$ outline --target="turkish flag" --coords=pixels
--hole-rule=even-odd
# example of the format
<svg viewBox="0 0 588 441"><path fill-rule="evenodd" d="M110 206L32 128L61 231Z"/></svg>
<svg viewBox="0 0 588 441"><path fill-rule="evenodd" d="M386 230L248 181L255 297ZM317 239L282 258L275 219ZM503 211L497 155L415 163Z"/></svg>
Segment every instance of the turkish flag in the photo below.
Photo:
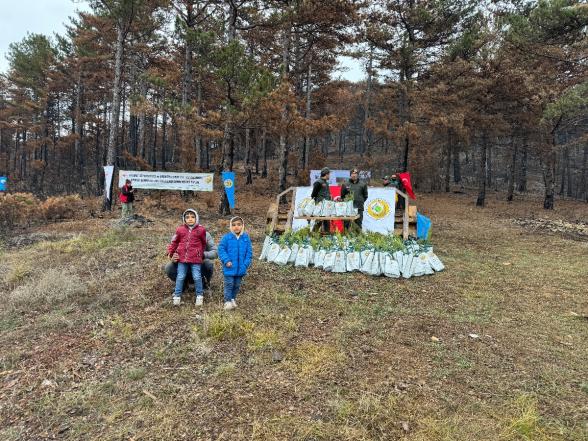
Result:
<svg viewBox="0 0 588 441"><path fill-rule="evenodd" d="M330 221L330 230L333 232L338 232L336 231L343 233L344 231L344 226L343 221L339 220L333 220L335 221ZM334 199L341 196L341 186L339 185L330 185L330 193L332 198Z"/></svg>
<svg viewBox="0 0 588 441"><path fill-rule="evenodd" d="M399 173L398 176L400 179L402 183L404 190L411 199L416 200L416 197L413 191L409 172L402 172L404 173Z"/></svg>

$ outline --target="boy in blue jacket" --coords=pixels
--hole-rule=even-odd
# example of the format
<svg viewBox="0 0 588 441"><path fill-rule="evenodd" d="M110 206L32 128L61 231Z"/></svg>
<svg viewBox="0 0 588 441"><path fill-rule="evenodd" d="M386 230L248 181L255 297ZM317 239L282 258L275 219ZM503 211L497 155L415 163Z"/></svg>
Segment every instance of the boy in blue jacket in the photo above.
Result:
<svg viewBox="0 0 588 441"><path fill-rule="evenodd" d="M252 261L253 252L250 238L248 234L244 232L244 220L240 217L233 217L230 221L230 228L231 232L223 236L218 247L218 254L223 266L224 278L224 310L231 310L237 307L236 301L236 297L239 291L242 279L246 274L249 267Z"/></svg>

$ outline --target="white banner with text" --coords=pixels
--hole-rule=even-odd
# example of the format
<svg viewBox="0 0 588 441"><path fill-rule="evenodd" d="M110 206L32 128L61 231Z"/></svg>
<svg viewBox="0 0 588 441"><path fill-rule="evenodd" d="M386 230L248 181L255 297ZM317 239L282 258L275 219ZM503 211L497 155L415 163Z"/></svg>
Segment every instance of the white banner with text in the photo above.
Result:
<svg viewBox="0 0 588 441"><path fill-rule="evenodd" d="M138 189L175 190L208 191L213 191L213 173L185 173L163 172L131 171L125 170L119 170L119 188L124 185L126 179L131 180L133 188Z"/></svg>

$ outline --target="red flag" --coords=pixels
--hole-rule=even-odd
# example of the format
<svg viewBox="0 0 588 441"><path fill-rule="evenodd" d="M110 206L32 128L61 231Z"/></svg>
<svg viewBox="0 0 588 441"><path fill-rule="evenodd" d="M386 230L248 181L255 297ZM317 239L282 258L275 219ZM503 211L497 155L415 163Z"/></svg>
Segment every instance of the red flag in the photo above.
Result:
<svg viewBox="0 0 588 441"><path fill-rule="evenodd" d="M344 231L344 226L343 221L339 220L332 220L334 221L330 221L330 230L333 232L338 232L336 231L343 233ZM330 193L333 199L335 199L335 197L340 197L341 195L341 186L339 185L330 185Z"/></svg>
<svg viewBox="0 0 588 441"><path fill-rule="evenodd" d="M402 183L404 190L409 197L414 200L416 200L416 197L413 191L409 172L402 172L404 173L399 173L398 176L400 179Z"/></svg>

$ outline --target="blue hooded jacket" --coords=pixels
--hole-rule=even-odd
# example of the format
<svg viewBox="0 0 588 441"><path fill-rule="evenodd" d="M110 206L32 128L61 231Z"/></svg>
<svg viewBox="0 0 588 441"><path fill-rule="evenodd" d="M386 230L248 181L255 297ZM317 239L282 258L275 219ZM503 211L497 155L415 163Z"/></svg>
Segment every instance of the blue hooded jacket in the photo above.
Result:
<svg viewBox="0 0 588 441"><path fill-rule="evenodd" d="M243 231L238 237L232 232L225 234L222 238L218 247L218 254L223 266L223 271L226 276L244 276L247 272L247 270L251 263L253 254L251 241L249 235ZM232 262L232 267L227 267L226 262ZM231 218L231 225L234 220L240 218Z"/></svg>

